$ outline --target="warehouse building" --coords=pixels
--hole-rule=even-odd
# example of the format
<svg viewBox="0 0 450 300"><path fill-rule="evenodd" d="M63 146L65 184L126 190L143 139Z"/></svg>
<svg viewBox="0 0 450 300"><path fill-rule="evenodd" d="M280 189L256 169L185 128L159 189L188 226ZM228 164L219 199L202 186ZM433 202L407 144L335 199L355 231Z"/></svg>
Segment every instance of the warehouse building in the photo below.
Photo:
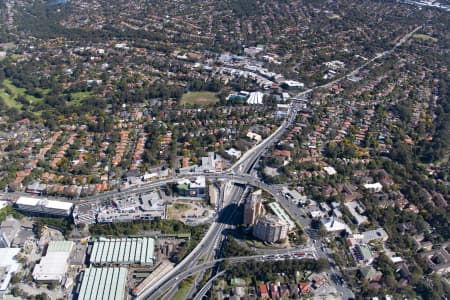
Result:
<svg viewBox="0 0 450 300"><path fill-rule="evenodd" d="M25 213L33 214L37 214L62 217L67 217L72 213L73 203L58 201L50 200L43 198L35 198L22 196L14 203L14 208L21 211Z"/></svg>
<svg viewBox="0 0 450 300"><path fill-rule="evenodd" d="M90 268L85 270L78 296L78 300L101 299L108 299L121 300L126 298L127 268L110 268Z"/></svg>
<svg viewBox="0 0 450 300"><path fill-rule="evenodd" d="M50 241L47 248L47 252L45 256L41 258L40 262L35 267L33 271L33 280L40 282L56 282L61 283L67 271L69 260L72 250L74 246L74 242L70 241Z"/></svg>
<svg viewBox="0 0 450 300"><path fill-rule="evenodd" d="M94 242L90 258L90 263L97 265L153 265L155 261L155 255L154 251L155 247L155 241L153 238L143 237L138 238L128 238L108 239L104 239Z"/></svg>

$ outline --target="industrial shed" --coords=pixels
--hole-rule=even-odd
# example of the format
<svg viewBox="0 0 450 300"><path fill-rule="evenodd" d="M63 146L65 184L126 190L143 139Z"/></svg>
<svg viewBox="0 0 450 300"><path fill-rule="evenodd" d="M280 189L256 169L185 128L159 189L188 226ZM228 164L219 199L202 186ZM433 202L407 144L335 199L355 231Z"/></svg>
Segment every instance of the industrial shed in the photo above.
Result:
<svg viewBox="0 0 450 300"><path fill-rule="evenodd" d="M77 300L100 299L109 299L120 300L125 299L127 276L127 268L111 268L107 267L105 268L90 268L85 270Z"/></svg>
<svg viewBox="0 0 450 300"><path fill-rule="evenodd" d="M155 241L153 238L143 237L138 238L128 238L108 239L104 239L94 242L90 258L91 263L97 265L123 264L124 265L154 265L155 257L154 251L155 247Z"/></svg>

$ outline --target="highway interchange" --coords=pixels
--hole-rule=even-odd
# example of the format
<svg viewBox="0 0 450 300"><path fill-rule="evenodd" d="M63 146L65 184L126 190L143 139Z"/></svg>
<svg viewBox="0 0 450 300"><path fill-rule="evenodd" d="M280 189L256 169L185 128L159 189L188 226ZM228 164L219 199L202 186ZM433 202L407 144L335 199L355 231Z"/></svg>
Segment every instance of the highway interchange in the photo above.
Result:
<svg viewBox="0 0 450 300"><path fill-rule="evenodd" d="M327 273L333 283L341 299L349 299L354 298L354 294L345 284L342 279L342 273L336 266L331 254L322 242L309 237L316 237L310 229L310 221L302 210L282 196L277 187L266 184L253 174L253 170L258 161L271 145L278 141L288 128L295 123L300 101L293 101L287 116L278 129L268 137L243 155L228 171L214 174L202 174L211 179L227 181L225 189L221 191L221 196L219 200L219 211L229 205L239 203L242 199L244 192L242 186L233 184L230 190L229 182L239 183L258 187L271 194L290 215L306 229L308 236L305 246L301 248L303 252L315 258L326 257L330 263L330 268ZM158 299L182 280L194 274L198 274L195 278L195 283L189 292L188 298L202 299L212 286L214 279L224 272L215 275L195 294L196 285L201 280L206 269L214 267L221 258L213 259L213 255L218 253L223 237L222 232L228 225L219 222L224 219L222 215L218 212L216 219L210 227L204 238L190 254L168 274L162 278L159 282L145 291L138 299ZM345 75L326 84L309 89L297 95L296 99L306 99L315 89L327 88L336 83L356 74L373 62L390 54L410 38L421 27L417 27L405 35L389 50L377 54L360 66L354 69ZM229 258L228 262L237 262L255 259L268 259L268 254L261 254L253 257ZM283 249L277 250L278 255L292 255L292 251L297 251L301 249ZM206 256L204 264L197 264L199 259ZM164 184L172 181L176 178L164 180L158 184ZM138 187L136 192L142 192L148 187ZM155 182L152 186L147 188L153 188L159 185ZM166 294L171 297L174 292ZM170 299L170 297L163 297L163 299ZM277 257L272 255L269 257Z"/></svg>
<svg viewBox="0 0 450 300"><path fill-rule="evenodd" d="M335 265L330 253L319 239L317 235L311 228L310 220L306 216L303 210L288 200L281 194L279 186L269 185L261 181L255 173L254 169L262 155L275 143L279 140L289 127L294 124L301 102L307 100L313 91L322 88L328 88L350 76L354 76L361 70L376 61L392 53L422 27L417 27L405 35L389 50L379 53L345 75L323 85L308 89L298 94L290 107L288 114L277 130L264 140L242 155L240 159L227 170L222 172L216 173L189 174L189 177L201 175L206 177L210 180L220 182L220 194L216 216L204 237L192 251L168 273L158 280L157 283L147 288L137 299L171 299L181 281L191 276L195 278L195 285L189 290L188 299L202 299L212 286L214 280L225 273L217 269L218 264L225 260L219 256L222 242L228 229L232 229L241 220L234 220L236 216L235 212L225 209L231 207L236 208L244 199L249 185L262 189L273 196L295 221L305 229L308 235L307 240L304 246L291 249L265 250L256 250L259 254L255 256L227 258L227 262L231 264L254 260L289 259L315 258L326 257L330 263L330 268L327 272L341 299L350 299L355 297L342 280L342 273ZM123 198L148 192L165 185L176 181L180 179L176 176L169 178L141 184L122 191L112 191L76 200L78 204L108 201L114 198ZM218 273L212 272L212 276L203 287L197 287L207 269L212 269ZM294 253L300 251L306 254L302 257L296 257ZM224 211L228 211L228 215L224 215Z"/></svg>

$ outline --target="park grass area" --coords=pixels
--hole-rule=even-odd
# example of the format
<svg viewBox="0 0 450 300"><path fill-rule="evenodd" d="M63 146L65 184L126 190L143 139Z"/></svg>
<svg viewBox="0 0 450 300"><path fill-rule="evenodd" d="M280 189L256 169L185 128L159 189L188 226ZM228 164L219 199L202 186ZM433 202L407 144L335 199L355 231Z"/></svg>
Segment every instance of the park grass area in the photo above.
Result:
<svg viewBox="0 0 450 300"><path fill-rule="evenodd" d="M76 93L71 93L70 96L72 100L72 102L74 102L78 104L82 102L83 100L88 98L92 96L91 92L74 92Z"/></svg>
<svg viewBox="0 0 450 300"><path fill-rule="evenodd" d="M219 100L215 93L203 91L201 92L190 92L183 95L180 104L183 105L199 105L204 106L214 104L219 101Z"/></svg>
<svg viewBox="0 0 450 300"><path fill-rule="evenodd" d="M438 39L425 34L415 34L412 36L415 40L416 39L424 41L428 41L437 42L438 40Z"/></svg>
<svg viewBox="0 0 450 300"><path fill-rule="evenodd" d="M15 101L11 95L7 93L4 89L0 89L0 98L4 100L5 103L8 107L13 108L20 109L22 106L19 102Z"/></svg>
<svg viewBox="0 0 450 300"><path fill-rule="evenodd" d="M22 96L26 98L30 103L36 103L42 101L42 99L41 98L37 98L31 95L26 94L26 89L24 88L20 88L14 85L10 80L6 79L1 83L11 92L11 94L7 93L5 89L0 89L0 95L8 106L19 109L23 106L18 102L16 100L17 97ZM42 92L46 92L43 89Z"/></svg>

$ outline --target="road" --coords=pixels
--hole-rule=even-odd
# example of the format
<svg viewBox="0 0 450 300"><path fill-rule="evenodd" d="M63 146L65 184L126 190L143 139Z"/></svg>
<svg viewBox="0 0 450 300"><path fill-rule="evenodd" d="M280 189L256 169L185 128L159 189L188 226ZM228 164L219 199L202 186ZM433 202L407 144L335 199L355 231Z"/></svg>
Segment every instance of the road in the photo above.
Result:
<svg viewBox="0 0 450 300"><path fill-rule="evenodd" d="M212 174L201 174L210 178L223 179L257 186L272 194L285 210L305 228L310 228L310 223L303 211L282 196L277 188L266 184L262 182L257 178L251 175L254 168L258 161L271 145L280 139L287 129L295 122L299 106L299 102L293 102L286 118L279 127L271 135L248 151L228 170L220 173ZM206 258L211 258L210 253L218 249L222 238L222 232L227 225L219 220L222 213L217 213L218 219L214 221L203 239L191 253L184 259L168 274L159 280L158 283L148 289L138 298L142 299L149 296L150 299L157 299L167 291L176 286L177 280L181 280L182 276L190 276L197 271L202 271L201 265L196 265L199 259L207 252ZM407 34L396 43L392 49L376 55L363 64L344 75L326 84L309 89L298 94L297 97L305 97L317 89L328 88L350 76L356 75L361 70L377 60L392 53L396 48L400 46L422 27L418 27ZM110 192L88 198L84 201L102 201L114 197L126 197L131 194L138 194L153 190L155 188L177 180L176 175L174 177L144 184L121 192ZM225 208L228 204L237 203L240 199L242 194L232 190L230 200L222 199L223 206L220 208ZM328 255L321 250L321 246L315 246L314 256L328 257ZM352 297L352 293L346 290L342 286L338 285L335 287L348 298ZM333 268L329 271L332 277L339 276L340 271ZM309 239L306 245L311 245L311 240ZM214 261L206 263L211 265ZM193 289L189 292L193 295ZM223 197L228 199L227 194ZM199 174L191 174L194 176Z"/></svg>
<svg viewBox="0 0 450 300"><path fill-rule="evenodd" d="M216 259L204 264L197 265L198 260L207 252L207 258L211 259L210 253L216 252L220 247L223 230L229 226L230 219L224 218L223 213L228 206L239 203L242 197L243 188L233 185L219 200L220 205L218 214L200 243L170 272L164 276L154 285L145 290L137 299L143 299L147 297L151 299L157 299L183 279L197 272L201 272L221 261ZM213 174L193 174L189 176L203 175L211 179L221 179L256 186L263 189L272 194L285 210L305 228L310 228L310 222L305 216L304 212L281 195L277 187L268 185L251 174L258 161L271 145L279 140L286 131L295 122L300 103L293 101L288 114L282 123L271 135L248 151L228 170ZM112 191L82 199L77 199L76 203L91 202L101 202L113 198L124 198L130 195L148 192L169 183L176 181L179 177L173 177L139 185L123 191ZM306 97L317 89L328 88L350 76L355 75L374 61L391 54L422 27L420 25L405 35L389 50L377 54L360 66L350 71L345 75L323 85L306 90L298 94L297 98ZM328 254L323 252L321 245L314 245L314 255L329 258ZM352 294L342 286L336 285L337 289L349 298ZM330 271L332 276L340 276L340 271L333 268ZM241 260L264 258L264 256L240 258ZM311 240L308 240L307 245L311 246ZM239 257L231 261L239 261Z"/></svg>
<svg viewBox="0 0 450 300"><path fill-rule="evenodd" d="M288 255L281 257L266 255L253 255L251 256L247 256L227 258L216 259L209 262L198 264L187 270L180 272L176 276L169 279L163 284L158 287L158 290L153 293L148 299L157 299L163 295L168 290L177 285L182 281L187 278L199 272L208 270L214 267L218 264L222 262L226 261L230 264L236 264L245 262L253 260L262 260L267 261L274 260L301 259L309 259L313 258L312 255L306 255L301 257L297 257L290 255ZM287 254L291 250L285 250Z"/></svg>
<svg viewBox="0 0 450 300"><path fill-rule="evenodd" d="M221 271L215 275L206 283L205 284L197 294L195 295L194 300L198 300L203 299L212 287L216 279L225 274L227 272L225 271ZM190 299L188 296L187 299Z"/></svg>
<svg viewBox="0 0 450 300"><path fill-rule="evenodd" d="M282 206L286 210L306 228L310 228L310 223L301 209L295 206L289 201L280 195L276 188L271 187L255 179L248 178L247 174L251 174L254 167L264 152L269 148L272 143L276 142L295 121L298 109L299 102L294 102L290 109L287 117L276 131L263 141L248 151L230 168L231 180L245 181L249 184L253 184L270 192ZM374 61L391 54L397 48L405 42L416 32L422 27L418 26L412 31L408 33L397 42L392 49L376 55L360 66L354 69L345 75L326 84L313 88L307 90L297 95L297 97L305 97L316 89L328 88L350 76L355 75ZM343 282L338 278L342 278L340 271L334 267L334 263L328 253L324 253L324 245L320 242L318 243L314 240L315 255L322 257L327 257L332 266L329 271L330 278L334 279L335 286L342 299L347 299L355 297L349 289L345 287ZM227 171L215 178L223 178L230 179ZM201 290L199 296L201 298L209 286ZM312 244L309 238L307 245Z"/></svg>

